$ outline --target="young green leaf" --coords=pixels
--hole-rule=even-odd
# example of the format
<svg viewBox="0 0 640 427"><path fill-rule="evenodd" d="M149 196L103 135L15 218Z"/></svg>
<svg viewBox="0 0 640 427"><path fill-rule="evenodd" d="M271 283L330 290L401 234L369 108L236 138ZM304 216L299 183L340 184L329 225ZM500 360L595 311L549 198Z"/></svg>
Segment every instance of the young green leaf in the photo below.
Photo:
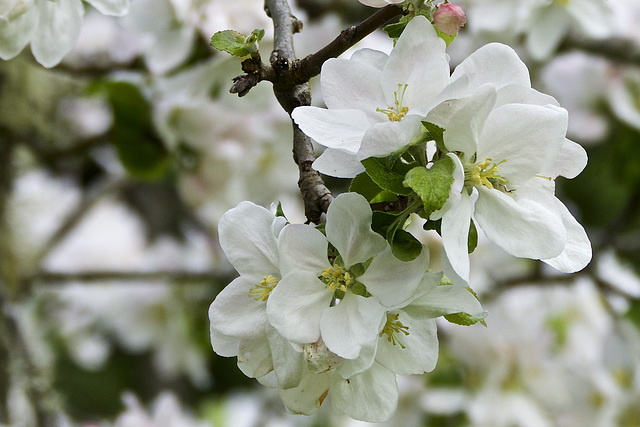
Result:
<svg viewBox="0 0 640 427"><path fill-rule="evenodd" d="M427 216L433 212L443 207L449 195L450 188L453 183L453 174L454 166L453 162L448 156L434 163L430 169L423 167L416 167L410 170L406 175L404 184L414 190L421 197L424 207Z"/></svg>
<svg viewBox="0 0 640 427"><path fill-rule="evenodd" d="M211 45L217 49L239 57L243 57L251 55L257 52L259 48L259 43L264 36L265 32L263 29L255 29L250 35L246 37L242 34L232 30L219 31L212 36Z"/></svg>

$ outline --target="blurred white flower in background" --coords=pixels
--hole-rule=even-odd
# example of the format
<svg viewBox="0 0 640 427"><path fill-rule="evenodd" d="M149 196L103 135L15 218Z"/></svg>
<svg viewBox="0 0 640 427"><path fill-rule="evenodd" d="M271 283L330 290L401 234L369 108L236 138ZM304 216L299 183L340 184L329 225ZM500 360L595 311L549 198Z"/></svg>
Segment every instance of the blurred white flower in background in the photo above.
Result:
<svg viewBox="0 0 640 427"><path fill-rule="evenodd" d="M43 0L17 0L15 1L3 1L0 6L0 58L7 60L11 59L21 52L27 44L31 44L31 50L35 58L39 63L48 68L57 65L66 54L72 49L78 38L82 24L84 9L81 0L59 0L55 1ZM86 0L90 4L103 14L117 16L123 16L128 12L129 0Z"/></svg>

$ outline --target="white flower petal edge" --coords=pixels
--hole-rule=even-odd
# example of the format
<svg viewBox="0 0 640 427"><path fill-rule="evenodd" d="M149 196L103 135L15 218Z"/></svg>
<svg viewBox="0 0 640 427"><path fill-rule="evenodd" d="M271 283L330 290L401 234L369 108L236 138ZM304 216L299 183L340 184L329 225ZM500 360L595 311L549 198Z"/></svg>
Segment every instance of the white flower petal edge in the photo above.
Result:
<svg viewBox="0 0 640 427"><path fill-rule="evenodd" d="M384 238L371 229L373 215L369 204L364 197L356 193L343 193L334 199L327 211L327 221L325 229L328 241L336 247L344 262L345 267L349 268L355 264L363 262L384 250L387 244Z"/></svg>
<svg viewBox="0 0 640 427"><path fill-rule="evenodd" d="M85 0L98 10L101 14L121 17L128 13L129 9L129 0Z"/></svg>
<svg viewBox="0 0 640 427"><path fill-rule="evenodd" d="M39 13L38 24L30 40L32 53L39 63L48 68L57 65L66 54L72 49L76 42L79 34L84 12L82 4L79 0L57 0L56 2L46 1L39 2L37 6Z"/></svg>

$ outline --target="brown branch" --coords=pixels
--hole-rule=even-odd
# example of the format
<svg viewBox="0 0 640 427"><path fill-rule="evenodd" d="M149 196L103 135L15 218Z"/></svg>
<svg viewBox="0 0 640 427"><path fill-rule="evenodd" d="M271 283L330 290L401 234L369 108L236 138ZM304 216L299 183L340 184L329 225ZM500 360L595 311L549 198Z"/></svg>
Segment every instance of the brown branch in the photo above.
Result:
<svg viewBox="0 0 640 427"><path fill-rule="evenodd" d="M310 105L311 101L310 91L308 81L301 84L292 84L289 66L295 59L295 52L293 46L293 34L301 29L301 24L291 13L288 2L284 0L265 0L265 9L274 22L274 50L270 57L271 67L276 76L272 82L275 96L285 111L290 115L296 107ZM298 184L303 197L305 209L305 215L310 222L319 223L322 213L326 211L333 198L330 191L325 185L318 172L314 170L311 166L315 158L311 139L307 136L293 122L293 157L299 169L299 179Z"/></svg>
<svg viewBox="0 0 640 427"><path fill-rule="evenodd" d="M564 42L561 47L562 50L567 49L573 49L582 51L597 55L617 63L640 66L640 46L630 40L618 38L612 38L600 40L580 38L575 36L569 36Z"/></svg>
<svg viewBox="0 0 640 427"><path fill-rule="evenodd" d="M394 5L390 5L380 9L360 24L343 30L339 36L326 46L314 54L308 56L296 63L294 67L295 81L304 82L319 74L323 63L328 59L337 57L351 47L391 19L403 13L402 9Z"/></svg>
<svg viewBox="0 0 640 427"><path fill-rule="evenodd" d="M264 80L283 86L293 86L306 83L313 77L319 74L323 63L328 59L337 57L391 19L403 13L402 9L394 5L390 5L380 9L360 24L346 28L331 42L317 52L299 60L295 59L292 39L283 35L284 31L294 35L302 29L302 25L299 20L291 15L287 5L288 12L281 13L284 1L266 1L265 10L278 26L275 36L276 56L272 56L270 61L273 66L275 61L277 67L272 67L263 63L258 56L243 61L242 66L243 70L246 74L235 77L230 92L243 96L247 94L251 88Z"/></svg>

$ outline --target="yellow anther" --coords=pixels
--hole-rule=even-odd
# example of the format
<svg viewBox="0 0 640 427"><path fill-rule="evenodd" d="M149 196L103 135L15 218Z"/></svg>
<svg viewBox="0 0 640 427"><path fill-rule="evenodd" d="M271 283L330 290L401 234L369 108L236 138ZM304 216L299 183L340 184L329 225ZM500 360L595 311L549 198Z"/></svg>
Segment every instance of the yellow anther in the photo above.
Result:
<svg viewBox="0 0 640 427"><path fill-rule="evenodd" d="M499 170L498 166L507 160L503 160L497 163L492 164L493 160L492 158L486 158L485 160L477 163L465 169L465 181L473 185L483 185L492 190L496 184L506 189L506 184L509 184L509 181L499 175Z"/></svg>
<svg viewBox="0 0 640 427"><path fill-rule="evenodd" d="M387 313L387 321L383 329L378 336L382 337L383 333L387 335L387 340L395 346L397 343L402 349L406 348L402 343L399 337L395 335L401 333L408 337L409 334L408 327L403 325L400 321L398 321L399 314L393 314Z"/></svg>
<svg viewBox="0 0 640 427"><path fill-rule="evenodd" d="M278 284L279 280L270 275L264 277L260 284L250 290L248 296L258 301L267 301L270 294L276 286Z"/></svg>
<svg viewBox="0 0 640 427"><path fill-rule="evenodd" d="M386 109L376 109L377 112L380 112L386 115L390 121L399 121L407 115L409 108L403 105L403 101L404 95L408 86L407 84L398 84L398 92L394 92L394 106L389 107ZM400 95L398 98L398 93Z"/></svg>
<svg viewBox="0 0 640 427"><path fill-rule="evenodd" d="M352 283L352 278L350 274L341 267L334 263L333 267L330 267L322 271L321 275L324 279L324 281L329 289L334 292L338 289L346 293L348 286Z"/></svg>

